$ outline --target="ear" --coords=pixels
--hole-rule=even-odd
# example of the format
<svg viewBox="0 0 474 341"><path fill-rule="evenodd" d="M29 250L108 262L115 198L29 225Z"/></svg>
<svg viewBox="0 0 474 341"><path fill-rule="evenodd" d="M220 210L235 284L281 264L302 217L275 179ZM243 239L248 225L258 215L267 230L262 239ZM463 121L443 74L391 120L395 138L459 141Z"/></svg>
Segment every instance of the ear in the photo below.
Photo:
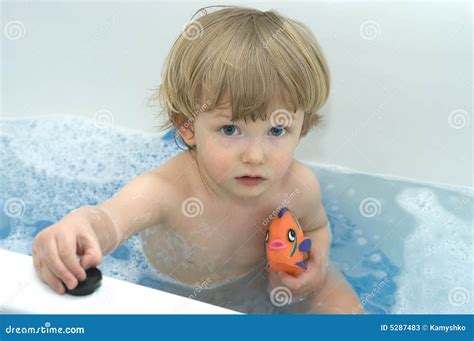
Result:
<svg viewBox="0 0 474 341"><path fill-rule="evenodd" d="M186 125L182 125L178 130L178 132L183 140L186 144L187 146L191 146L191 147L196 145L196 141L194 131L192 124L188 124Z"/></svg>
<svg viewBox="0 0 474 341"><path fill-rule="evenodd" d="M194 133L194 126L193 128L194 119L190 118L187 118L184 114L180 113L172 113L174 124L175 122L176 129L185 143L189 146L195 146L196 144Z"/></svg>

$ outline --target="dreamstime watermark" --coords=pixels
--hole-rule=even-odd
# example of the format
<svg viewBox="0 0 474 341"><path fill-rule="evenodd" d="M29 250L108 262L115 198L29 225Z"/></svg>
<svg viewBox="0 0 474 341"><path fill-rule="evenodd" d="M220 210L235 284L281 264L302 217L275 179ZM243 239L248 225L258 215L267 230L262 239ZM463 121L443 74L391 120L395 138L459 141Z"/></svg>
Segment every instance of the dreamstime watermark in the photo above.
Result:
<svg viewBox="0 0 474 341"><path fill-rule="evenodd" d="M360 313L364 309L366 305L371 303L373 300L380 292L390 281L386 276L382 281L377 283L369 294L365 295L361 300L361 303L352 309L351 313L354 314Z"/></svg>
<svg viewBox="0 0 474 341"><path fill-rule="evenodd" d="M377 199L370 197L363 200L362 200L359 206L359 212L365 217L371 218L381 213L381 204Z"/></svg>
<svg viewBox="0 0 474 341"><path fill-rule="evenodd" d="M124 236L131 232L129 230L125 230L119 225L117 220L109 216L104 210L104 208L99 205L97 206L80 207L72 210L71 213L76 212L82 210L87 210L93 222L95 221L100 222L104 219L110 219L112 223L111 225L112 229L103 229L98 232L100 234L99 239L104 243L101 246L102 250L105 254L114 250L123 242L125 241Z"/></svg>
<svg viewBox="0 0 474 341"><path fill-rule="evenodd" d="M268 217L264 218L262 222L263 226L267 226L278 214L278 213L282 208L287 207L288 207L290 202L293 201L295 196L300 193L300 192L299 188L297 188L289 194L285 192L285 198L282 203L269 214Z"/></svg>
<svg viewBox="0 0 474 341"><path fill-rule="evenodd" d="M101 37L102 36L104 36L106 32L110 30L112 22L116 18L118 13L122 8L118 7L119 6L114 6L115 10L115 12L107 17L103 22L102 20L102 25L95 31L91 38L87 40L84 44L84 48L89 49L94 48L96 44Z"/></svg>
<svg viewBox="0 0 474 341"><path fill-rule="evenodd" d="M451 111L448 117L448 123L452 129L461 129L469 125L470 119L469 115L466 111L461 109L459 109Z"/></svg>
<svg viewBox="0 0 474 341"><path fill-rule="evenodd" d="M278 28L271 36L271 37L264 42L263 45L264 48L267 49L269 45L270 44L277 39L280 34L286 30L289 25L288 21L283 22L283 26Z"/></svg>
<svg viewBox="0 0 474 341"><path fill-rule="evenodd" d="M381 117L379 113L375 111L375 112L371 114L368 118L366 118L359 128L355 129L352 133L351 136L353 137L357 137L360 132L360 130L364 129L368 127L370 121L376 118L381 119Z"/></svg>
<svg viewBox="0 0 474 341"><path fill-rule="evenodd" d="M466 197L459 201L451 212L451 215L457 215L460 210L465 207L465 206L470 200L470 199L474 198L474 190L472 189L470 189L469 193L466 194ZM448 223L450 218L448 216L444 218L443 224L447 224Z"/></svg>
<svg viewBox="0 0 474 341"><path fill-rule="evenodd" d="M185 39L190 40L194 40L201 37L203 33L203 27L201 23L197 21L194 21L190 23L189 22L184 25L183 24L182 34Z"/></svg>
<svg viewBox="0 0 474 341"><path fill-rule="evenodd" d="M8 297L5 301L4 299L1 305L0 303L0 314L8 314L9 312L9 308L10 304L14 302L17 297L21 295L24 291L32 282L26 280L22 280L21 282L16 284L16 290L10 295Z"/></svg>
<svg viewBox="0 0 474 341"><path fill-rule="evenodd" d="M24 214L25 210L25 204L22 199L18 198L9 198L4 204L3 209L6 215L11 218L19 218Z"/></svg>
<svg viewBox="0 0 474 341"><path fill-rule="evenodd" d="M455 32L444 32L448 34L447 35L446 39L442 41L442 45L444 45L448 43L451 40L455 39L458 35L465 27L465 25L464 24L460 24L462 25L458 26ZM450 25L450 27L454 27L452 26Z"/></svg>
<svg viewBox="0 0 474 341"><path fill-rule="evenodd" d="M108 128L113 125L115 120L112 112L108 110L104 109L103 109L96 112L93 117L93 125L100 129L104 129Z"/></svg>
<svg viewBox="0 0 474 341"><path fill-rule="evenodd" d="M449 291L448 298L449 303L454 306L462 306L469 303L470 301L470 294L468 290L466 288L462 287L454 287Z"/></svg>
<svg viewBox="0 0 474 341"><path fill-rule="evenodd" d="M274 111L273 111L270 116L270 123L272 127L290 127L292 123L293 116L290 112L284 109L278 109Z"/></svg>
<svg viewBox="0 0 474 341"><path fill-rule="evenodd" d="M208 109L212 102L210 100L206 100L206 103L200 106L201 107L194 112L195 116L195 117L188 118L188 120L178 128L183 132L191 127L194 121L197 117L203 113Z"/></svg>
<svg viewBox="0 0 474 341"><path fill-rule="evenodd" d="M185 200L182 204L181 208L182 212L185 216L189 218L193 218L203 214L203 203L199 198L195 197L190 197Z"/></svg>
<svg viewBox="0 0 474 341"><path fill-rule="evenodd" d="M375 39L380 35L381 31L380 25L375 21L373 20L367 20L360 25L360 35L363 39L367 40L371 40Z"/></svg>
<svg viewBox="0 0 474 341"><path fill-rule="evenodd" d="M291 304L292 300L292 294L289 288L288 288L284 286L277 286L271 290L270 296L270 300L273 305L277 307L280 307Z"/></svg>
<svg viewBox="0 0 474 341"><path fill-rule="evenodd" d="M52 327L50 322L44 322L44 326L34 327L17 327L10 325L5 328L5 333L8 334L85 334L85 328L81 327Z"/></svg>
<svg viewBox="0 0 474 341"><path fill-rule="evenodd" d="M188 297L192 299L195 299L198 295L200 293L205 289L209 289L209 284L213 281L208 277L207 276L206 280L200 283L195 284L194 287L193 294L189 295Z"/></svg>
<svg viewBox="0 0 474 341"><path fill-rule="evenodd" d="M4 33L5 37L9 40L18 40L22 38L26 35L26 29L24 25L21 21L15 20L6 23L4 29Z"/></svg>

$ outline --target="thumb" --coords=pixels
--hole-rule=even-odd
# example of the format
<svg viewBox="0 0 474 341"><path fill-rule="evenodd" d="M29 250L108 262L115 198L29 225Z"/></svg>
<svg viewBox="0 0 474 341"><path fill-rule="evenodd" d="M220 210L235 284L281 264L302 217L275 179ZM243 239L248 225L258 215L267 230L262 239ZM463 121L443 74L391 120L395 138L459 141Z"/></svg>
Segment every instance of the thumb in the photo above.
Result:
<svg viewBox="0 0 474 341"><path fill-rule="evenodd" d="M322 251L320 246L317 240L312 240L312 245L310 251L309 249L308 258L312 261L320 261Z"/></svg>
<svg viewBox="0 0 474 341"><path fill-rule="evenodd" d="M281 280L280 282L279 276L277 272L269 272L268 276L269 282L272 288L276 287L277 286L281 285Z"/></svg>
<svg viewBox="0 0 474 341"><path fill-rule="evenodd" d="M80 257L80 265L86 270L90 268L94 267L98 265L102 262L102 253L100 248L96 242L86 238L82 242L82 254Z"/></svg>
<svg viewBox="0 0 474 341"><path fill-rule="evenodd" d="M98 261L98 257L92 254L87 253L87 254L82 255L80 261L80 265L86 270L93 267L101 263Z"/></svg>

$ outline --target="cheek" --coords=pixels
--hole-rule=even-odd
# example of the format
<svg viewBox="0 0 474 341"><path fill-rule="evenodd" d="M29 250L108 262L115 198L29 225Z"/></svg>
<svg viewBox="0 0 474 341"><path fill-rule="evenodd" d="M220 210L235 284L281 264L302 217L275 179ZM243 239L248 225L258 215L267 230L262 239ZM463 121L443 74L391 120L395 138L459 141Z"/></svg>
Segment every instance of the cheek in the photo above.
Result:
<svg viewBox="0 0 474 341"><path fill-rule="evenodd" d="M292 161L292 157L288 157L290 158L283 158L276 160L275 161L275 165L274 169L275 171L275 175L280 178L284 176L287 172Z"/></svg>
<svg viewBox="0 0 474 341"><path fill-rule="evenodd" d="M293 150L288 149L288 150L282 149L284 150L280 149L279 150L273 153L270 160L271 160L272 168L274 171L275 176L279 178L284 176L288 170L288 169L290 165L293 160Z"/></svg>
<svg viewBox="0 0 474 341"><path fill-rule="evenodd" d="M209 175L216 179L224 177L234 165L234 161L231 155L228 150L217 141L202 141L203 143L199 144L199 149L198 153L201 164L205 166Z"/></svg>
<svg viewBox="0 0 474 341"><path fill-rule="evenodd" d="M225 154L218 154L214 152L212 153L208 153L204 158L205 163L209 173L214 177L221 177L225 175L231 167L229 165L232 163L226 158Z"/></svg>

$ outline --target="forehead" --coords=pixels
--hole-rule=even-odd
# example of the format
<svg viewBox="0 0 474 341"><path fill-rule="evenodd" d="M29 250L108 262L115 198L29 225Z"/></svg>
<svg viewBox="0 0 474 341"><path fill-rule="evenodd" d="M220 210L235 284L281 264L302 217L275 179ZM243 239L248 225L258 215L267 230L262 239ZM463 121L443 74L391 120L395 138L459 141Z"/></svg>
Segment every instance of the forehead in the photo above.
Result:
<svg viewBox="0 0 474 341"><path fill-rule="evenodd" d="M261 112L255 112L249 111L244 115L242 115L242 106L247 108L252 106L252 104L245 101L245 103L239 102L233 103L229 93L227 90L218 100L215 106L211 106L207 112L210 113L212 118L219 119L227 119L231 120L234 116L235 120L242 119L249 119L253 117L258 117L268 119L276 111L282 111L291 113L296 119L296 115L294 115L297 111L295 107L295 104L290 101L288 94L278 96L274 96L265 101L266 103L266 109ZM238 114L233 112L233 110L240 111ZM234 106L240 106L237 108Z"/></svg>
<svg viewBox="0 0 474 341"><path fill-rule="evenodd" d="M277 109L271 112L267 112L265 117L265 121L273 121L278 122L282 120L285 121L291 120L292 121L298 121L300 117L303 117L303 113L300 109L294 112L284 109ZM216 121L232 121L232 108L227 108L225 109L213 110L210 114L210 119ZM246 118L247 122L252 120L250 116ZM238 119L235 120L238 121Z"/></svg>
<svg viewBox="0 0 474 341"><path fill-rule="evenodd" d="M290 116L296 120L300 115L298 114L303 112L299 110L294 111L286 105L282 104L280 105L273 105L265 111L264 116L266 120L270 120L272 116L279 116L283 115L286 116ZM231 120L233 116L232 109L232 105L229 103L223 104L217 106L208 112L211 118L216 120L220 120L224 119ZM246 119L251 119L250 114Z"/></svg>

